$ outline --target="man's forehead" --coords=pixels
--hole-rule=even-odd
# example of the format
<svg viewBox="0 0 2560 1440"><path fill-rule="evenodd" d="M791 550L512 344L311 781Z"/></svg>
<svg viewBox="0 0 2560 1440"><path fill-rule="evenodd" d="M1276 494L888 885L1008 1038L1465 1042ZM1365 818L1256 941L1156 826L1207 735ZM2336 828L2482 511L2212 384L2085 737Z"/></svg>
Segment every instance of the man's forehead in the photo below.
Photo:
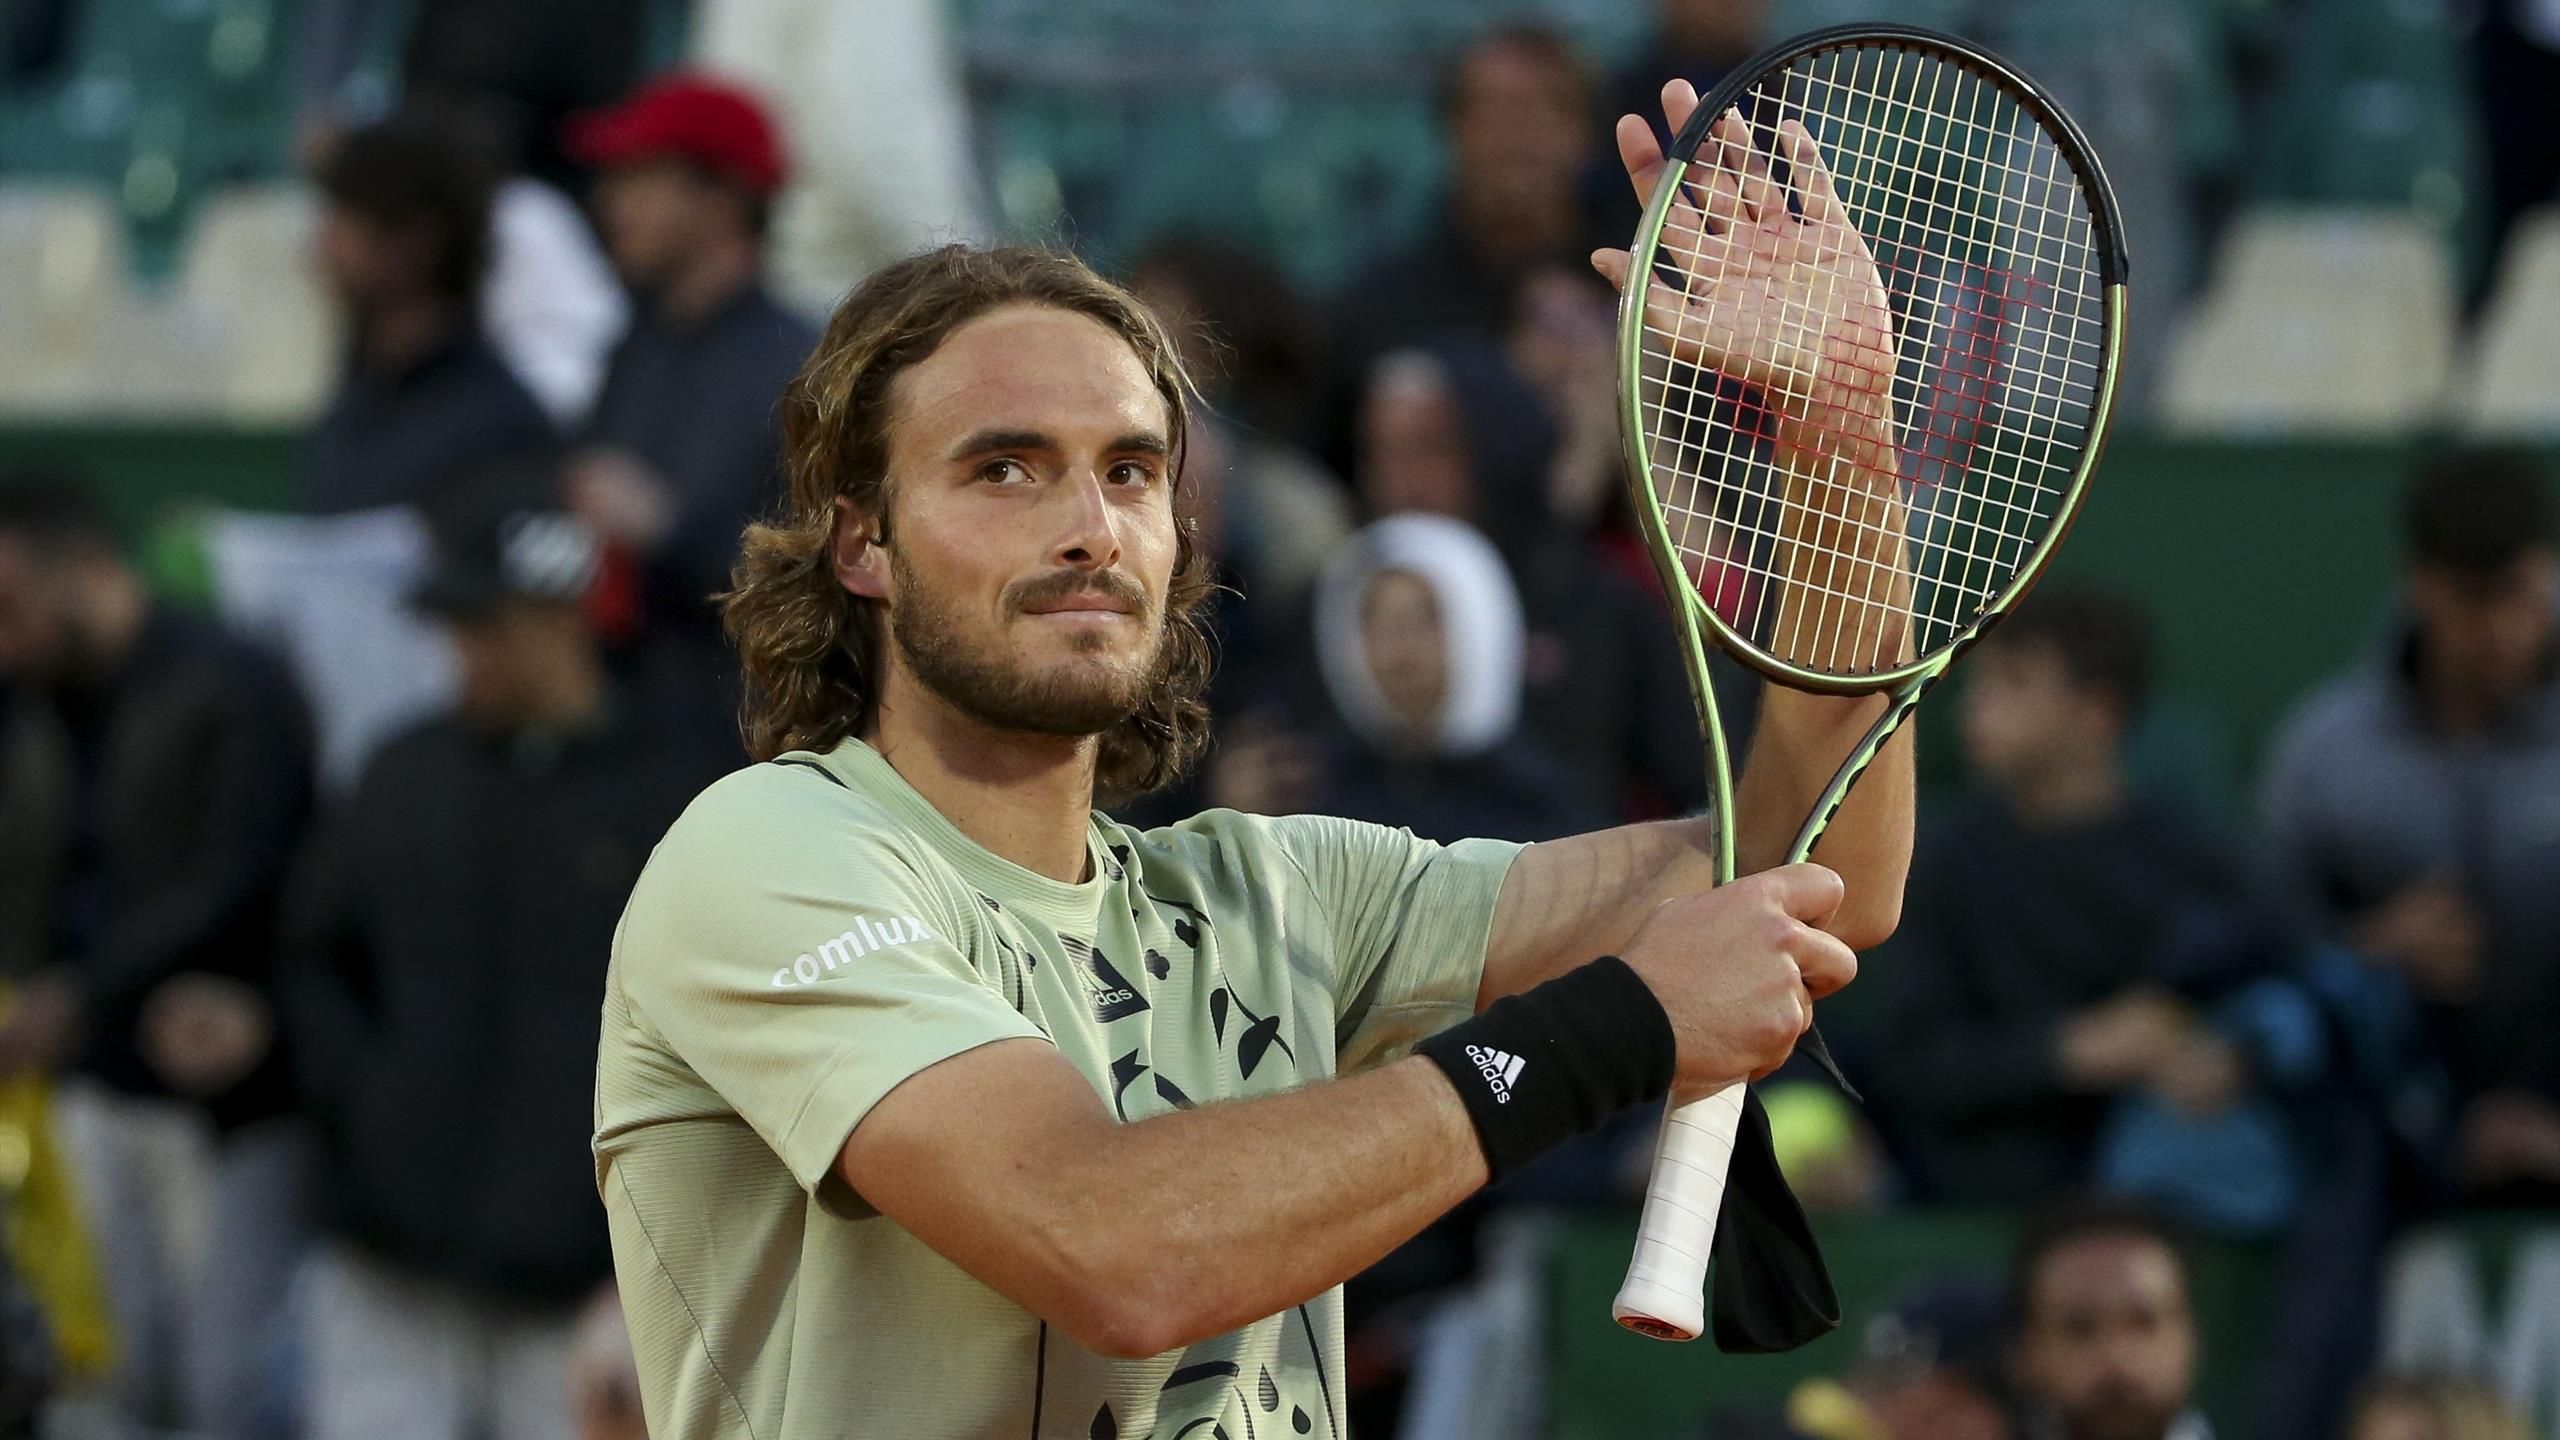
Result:
<svg viewBox="0 0 2560 1440"><path fill-rule="evenodd" d="M2062 1245L2046 1256L2037 1271L2037 1290L2051 1301L2113 1301L2132 1294L2175 1289L2179 1273L2175 1257L2155 1240L2135 1235L2093 1235Z"/></svg>
<svg viewBox="0 0 2560 1440"><path fill-rule="evenodd" d="M892 392L895 438L901 443L937 448L968 434L991 429L1044 433L1068 444L1112 439L1138 432L1165 436L1170 418L1166 400L1127 341L1091 317L1046 307L1014 306L978 317L955 329L931 355L899 375Z"/></svg>

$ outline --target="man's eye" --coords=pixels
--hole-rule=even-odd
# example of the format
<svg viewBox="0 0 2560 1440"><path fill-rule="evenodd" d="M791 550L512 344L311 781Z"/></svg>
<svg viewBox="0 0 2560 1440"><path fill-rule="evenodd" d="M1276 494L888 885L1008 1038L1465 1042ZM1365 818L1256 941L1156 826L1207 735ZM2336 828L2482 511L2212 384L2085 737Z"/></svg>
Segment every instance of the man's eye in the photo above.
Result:
<svg viewBox="0 0 2560 1440"><path fill-rule="evenodd" d="M1116 485L1145 486L1153 484L1156 479L1155 469L1146 463L1134 461L1124 461L1114 466L1109 475Z"/></svg>
<svg viewBox="0 0 2560 1440"><path fill-rule="evenodd" d="M1008 458L987 461L979 468L978 479L999 483L1010 483L1028 479L1029 471L1018 461Z"/></svg>

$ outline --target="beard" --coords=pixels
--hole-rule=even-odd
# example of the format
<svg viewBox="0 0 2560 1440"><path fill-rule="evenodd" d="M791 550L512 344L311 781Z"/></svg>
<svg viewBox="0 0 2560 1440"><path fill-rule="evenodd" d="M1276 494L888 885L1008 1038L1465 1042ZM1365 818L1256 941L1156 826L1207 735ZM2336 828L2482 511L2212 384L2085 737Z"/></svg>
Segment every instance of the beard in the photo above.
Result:
<svg viewBox="0 0 2560 1440"><path fill-rule="evenodd" d="M1093 657L1089 663L1055 662L1040 666L1013 664L996 645L972 645L954 605L925 587L892 556L900 602L888 608L888 628L894 645L920 683L971 719L989 728L1065 738L1084 738L1102 734L1134 715L1162 684L1169 645L1159 606L1151 604L1135 582L1114 571L1086 577L1062 571L1015 587L1005 600L1008 615L1018 615L1031 605L1086 591L1098 591L1126 604L1150 635L1144 660L1131 666L1109 658L1105 636L1087 633L1070 637L1073 654Z"/></svg>

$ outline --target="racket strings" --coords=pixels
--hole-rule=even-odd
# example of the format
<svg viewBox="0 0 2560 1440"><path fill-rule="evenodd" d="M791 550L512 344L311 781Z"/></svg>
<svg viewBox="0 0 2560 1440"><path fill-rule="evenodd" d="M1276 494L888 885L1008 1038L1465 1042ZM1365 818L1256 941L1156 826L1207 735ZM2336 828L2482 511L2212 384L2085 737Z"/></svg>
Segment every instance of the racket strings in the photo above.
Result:
<svg viewBox="0 0 2560 1440"><path fill-rule="evenodd" d="M1698 331L1736 318L1717 298L1735 188L1767 175L1791 193L1804 181L1776 158L1756 162L1711 133L1698 147L1656 260L1697 304L1675 308L1670 328L1646 322L1639 398L1666 532L1701 590L1738 635L1792 665L1843 676L1898 664L1878 641L1904 631L1917 654L1943 648L1999 599L2059 513L2096 407L2104 345L2088 204L2060 149L2016 99L1965 65L1895 46L1819 51L1760 83L1742 108L1762 149L1780 119L1804 124L1826 163L1836 201L1872 256L1893 317L1894 343L1879 385L1889 399L1898 474L1882 477L1837 454L1792 475L1777 464L1771 442L1782 423L1843 427L1853 417L1815 414L1803 393L1788 402L1671 357L1697 353ZM1844 363L1824 347L1861 277L1841 253L1851 241L1829 230L1811 269L1816 282L1748 319L1772 345L1777 388L1811 390L1804 367Z"/></svg>

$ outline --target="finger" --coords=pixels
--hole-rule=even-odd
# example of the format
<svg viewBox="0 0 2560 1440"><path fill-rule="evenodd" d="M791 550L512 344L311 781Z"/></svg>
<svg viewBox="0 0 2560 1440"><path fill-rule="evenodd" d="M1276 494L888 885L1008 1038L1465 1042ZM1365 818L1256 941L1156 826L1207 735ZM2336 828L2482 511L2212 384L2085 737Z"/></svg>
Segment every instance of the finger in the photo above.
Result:
<svg viewBox="0 0 2560 1440"><path fill-rule="evenodd" d="M1819 929L1808 929L1793 953L1806 991L1812 999L1818 1000L1839 992L1855 979L1858 969L1856 953L1835 937Z"/></svg>
<svg viewBox="0 0 2560 1440"><path fill-rule="evenodd" d="M1639 116L1625 115L1617 123L1614 136L1619 156L1640 205L1649 204L1665 166L1665 159L1659 142L1651 126Z"/></svg>
<svg viewBox="0 0 2560 1440"><path fill-rule="evenodd" d="M1781 906L1788 915L1817 929L1830 921L1844 898L1846 888L1837 873L1824 866L1809 862L1800 862L1764 872Z"/></svg>
<svg viewBox="0 0 2560 1440"><path fill-rule="evenodd" d="M1706 164L1692 167L1689 173L1703 197L1702 207L1712 233L1720 234L1749 218L1742 198L1743 160L1732 139L1731 126L1739 124L1738 116L1729 111L1712 125L1699 153Z"/></svg>
<svg viewBox="0 0 2560 1440"><path fill-rule="evenodd" d="M1798 195L1798 205L1804 220L1815 224L1830 224L1841 217L1841 209L1831 175L1822 157L1820 147L1801 122L1791 118L1780 121L1777 131L1778 150L1787 160Z"/></svg>
<svg viewBox="0 0 2560 1440"><path fill-rule="evenodd" d="M1773 178L1768 154L1760 145L1757 134L1737 109L1728 111L1718 128L1728 130L1737 169L1741 177L1741 195L1747 216L1756 222L1785 215L1785 195Z"/></svg>
<svg viewBox="0 0 2560 1440"><path fill-rule="evenodd" d="M1664 85L1660 93L1662 107L1667 130L1676 137L1686 128L1698 107L1699 97L1691 83L1685 79L1675 78Z"/></svg>

